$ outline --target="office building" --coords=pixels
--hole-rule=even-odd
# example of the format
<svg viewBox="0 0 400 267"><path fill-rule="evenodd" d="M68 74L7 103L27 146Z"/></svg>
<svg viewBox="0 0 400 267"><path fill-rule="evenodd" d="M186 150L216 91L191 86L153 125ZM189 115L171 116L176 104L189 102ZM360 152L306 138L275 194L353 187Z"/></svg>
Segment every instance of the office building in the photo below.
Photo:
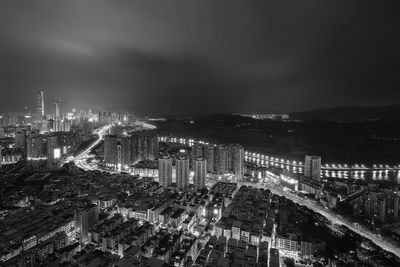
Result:
<svg viewBox="0 0 400 267"><path fill-rule="evenodd" d="M314 180L319 181L320 181L321 173L321 157L317 156L306 156L305 159L305 167L304 172L305 176Z"/></svg>
<svg viewBox="0 0 400 267"><path fill-rule="evenodd" d="M57 100L55 103L55 115L54 126L54 130L55 132L59 132L60 131L61 117L61 104L60 100Z"/></svg>
<svg viewBox="0 0 400 267"><path fill-rule="evenodd" d="M190 152L191 157L191 161L190 164L193 169L194 167L194 161L198 158L202 158L204 157L203 152L204 145L197 142L195 142L192 147L191 154Z"/></svg>
<svg viewBox="0 0 400 267"><path fill-rule="evenodd" d="M132 142L131 138L127 137L121 137L119 141L120 143L120 160L118 163L122 165L124 168L128 167L133 163L132 158Z"/></svg>
<svg viewBox="0 0 400 267"><path fill-rule="evenodd" d="M207 162L206 160L202 158L199 158L194 161L194 185L196 189L196 190L205 188L206 186L207 166Z"/></svg>
<svg viewBox="0 0 400 267"><path fill-rule="evenodd" d="M98 119L99 123L104 124L110 124L112 121L112 116L111 112L110 112L103 111L98 114Z"/></svg>
<svg viewBox="0 0 400 267"><path fill-rule="evenodd" d="M37 106L37 116L40 120L44 118L45 117L44 102L44 93L41 89L38 93Z"/></svg>
<svg viewBox="0 0 400 267"><path fill-rule="evenodd" d="M204 156L207 161L207 172L210 173L214 173L215 171L215 153L215 149L214 145L208 145L205 149L204 154L205 154Z"/></svg>
<svg viewBox="0 0 400 267"><path fill-rule="evenodd" d="M118 143L120 143L120 138L115 135L108 135L104 137L104 161L107 167L112 167L116 168L117 164L119 163L117 149Z"/></svg>
<svg viewBox="0 0 400 267"><path fill-rule="evenodd" d="M76 232L77 233L79 237L81 242L85 242L88 241L88 232L94 228L98 223L99 219L98 216L99 214L97 205L93 204L89 204L87 205L82 207L74 213L74 217Z"/></svg>
<svg viewBox="0 0 400 267"><path fill-rule="evenodd" d="M228 147L225 145L219 145L216 147L215 154L215 161L216 165L215 167L215 171L220 174L223 174L228 172Z"/></svg>
<svg viewBox="0 0 400 267"><path fill-rule="evenodd" d="M140 132L140 131L132 134L130 137L132 140L132 158L133 162L145 160L154 160L158 158L158 143L157 136L153 134L145 132Z"/></svg>
<svg viewBox="0 0 400 267"><path fill-rule="evenodd" d="M53 163L60 160L61 156L61 150L59 146L58 139L59 138L55 135L52 135L47 137L47 158L48 162Z"/></svg>
<svg viewBox="0 0 400 267"><path fill-rule="evenodd" d="M228 172L234 174L236 178L240 178L243 176L244 172L244 147L238 144L231 144L229 145L228 146Z"/></svg>
<svg viewBox="0 0 400 267"><path fill-rule="evenodd" d="M172 183L172 158L170 157L164 157L159 159L159 174L158 172L159 177L159 181L160 185L165 186L170 186Z"/></svg>
<svg viewBox="0 0 400 267"><path fill-rule="evenodd" d="M107 135L104 139L104 162L107 167L111 167L116 168L119 166L123 169L129 168L133 164L139 161L148 160L155 160L158 156L158 143L157 138L154 134L142 133L135 133L130 136Z"/></svg>
<svg viewBox="0 0 400 267"><path fill-rule="evenodd" d="M26 132L23 130L17 130L15 134L15 148L25 148L26 146Z"/></svg>
<svg viewBox="0 0 400 267"><path fill-rule="evenodd" d="M33 159L38 159L43 158L43 143L42 136L32 134L27 137L27 156L28 160Z"/></svg>
<svg viewBox="0 0 400 267"><path fill-rule="evenodd" d="M189 159L184 158L180 158L176 160L176 173L177 187L181 189L187 189L189 182Z"/></svg>

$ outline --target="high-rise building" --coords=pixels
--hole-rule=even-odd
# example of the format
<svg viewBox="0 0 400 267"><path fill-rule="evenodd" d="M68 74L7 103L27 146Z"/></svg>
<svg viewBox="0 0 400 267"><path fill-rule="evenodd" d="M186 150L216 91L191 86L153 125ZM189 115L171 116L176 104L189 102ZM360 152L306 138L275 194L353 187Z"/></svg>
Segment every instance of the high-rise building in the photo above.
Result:
<svg viewBox="0 0 400 267"><path fill-rule="evenodd" d="M214 161L215 163L215 156L214 158L215 153L215 149L214 145L208 145L205 149L205 158L207 161L207 172L212 173L216 172L215 171L215 166Z"/></svg>
<svg viewBox="0 0 400 267"><path fill-rule="evenodd" d="M28 160L32 159L36 159L44 157L43 156L43 143L42 136L38 135L29 135L27 138L27 156Z"/></svg>
<svg viewBox="0 0 400 267"><path fill-rule="evenodd" d="M98 119L99 123L104 124L110 124L112 121L112 114L109 112L107 112L103 111L98 114Z"/></svg>
<svg viewBox="0 0 400 267"><path fill-rule="evenodd" d="M225 145L218 145L216 148L215 155L216 157L215 162L216 164L215 169L217 173L222 174L227 173L228 171L228 147Z"/></svg>
<svg viewBox="0 0 400 267"><path fill-rule="evenodd" d="M26 132L23 130L17 130L15 134L15 147L18 148L25 148L26 146Z"/></svg>
<svg viewBox="0 0 400 267"><path fill-rule="evenodd" d="M59 138L55 135L52 135L47 137L47 160L52 163L53 163L56 161L60 160L61 154L61 150L59 146L58 139Z"/></svg>
<svg viewBox="0 0 400 267"><path fill-rule="evenodd" d="M154 160L159 157L158 156L158 140L156 136L156 135L150 133L144 132L136 132L131 135L132 143L132 161L134 162L144 160Z"/></svg>
<svg viewBox="0 0 400 267"><path fill-rule="evenodd" d="M158 173L159 177L159 181L160 185L165 186L170 186L172 183L172 158L170 157L164 157L159 159L159 171Z"/></svg>
<svg viewBox="0 0 400 267"><path fill-rule="evenodd" d="M55 105L55 115L54 126L54 130L55 132L59 132L60 131L61 117L61 102L60 100L56 100Z"/></svg>
<svg viewBox="0 0 400 267"><path fill-rule="evenodd" d="M183 189L187 189L189 182L189 159L184 158L180 158L176 160L176 173L177 187Z"/></svg>
<svg viewBox="0 0 400 267"><path fill-rule="evenodd" d="M68 132L71 131L71 121L69 120L63 120L61 123L61 128L60 130L64 132Z"/></svg>
<svg viewBox="0 0 400 267"><path fill-rule="evenodd" d="M321 157L317 156L306 156L305 159L305 166L304 173L306 177L313 179L317 181L320 181L321 171Z"/></svg>
<svg viewBox="0 0 400 267"><path fill-rule="evenodd" d="M39 119L43 119L45 115L44 104L44 93L41 89L38 93L37 106L37 114Z"/></svg>
<svg viewBox="0 0 400 267"><path fill-rule="evenodd" d="M5 137L4 128L0 127L0 138L4 138Z"/></svg>
<svg viewBox="0 0 400 267"><path fill-rule="evenodd" d="M123 169L128 168L132 164L138 161L145 160L153 160L157 158L158 154L158 141L155 135L151 134L136 133L131 136L127 136L109 135L105 136L104 141L104 154L105 152L104 161L107 166L117 168L120 164Z"/></svg>
<svg viewBox="0 0 400 267"><path fill-rule="evenodd" d="M240 178L243 176L244 172L244 147L238 144L231 144L229 145L228 146L228 172L235 174L236 178Z"/></svg>
<svg viewBox="0 0 400 267"><path fill-rule="evenodd" d="M119 138L115 135L108 135L104 137L104 161L107 167L116 167L118 163L117 146L119 142L120 138Z"/></svg>
<svg viewBox="0 0 400 267"><path fill-rule="evenodd" d="M97 205L93 204L89 204L82 207L74 213L74 218L76 231L78 234L81 242L86 242L88 239L88 232L95 227L98 223L99 218L98 217L98 209Z"/></svg>
<svg viewBox="0 0 400 267"><path fill-rule="evenodd" d="M393 198L393 215L396 219L398 217L399 207L399 196L397 193Z"/></svg>
<svg viewBox="0 0 400 267"><path fill-rule="evenodd" d="M207 162L206 160L202 158L199 158L194 161L194 185L196 189L196 190L205 188L206 186L207 166Z"/></svg>
<svg viewBox="0 0 400 267"><path fill-rule="evenodd" d="M379 205L379 210L378 215L379 213L379 219L381 223L384 223L386 219L386 198L384 197L380 197L379 199L378 197Z"/></svg>
<svg viewBox="0 0 400 267"><path fill-rule="evenodd" d="M3 162L2 149L3 149L0 145L0 170L2 167L2 160Z"/></svg>
<svg viewBox="0 0 400 267"><path fill-rule="evenodd" d="M121 147L121 160L119 163L123 166L129 167L133 162L132 161L132 143L131 138L127 137L121 137L120 141Z"/></svg>

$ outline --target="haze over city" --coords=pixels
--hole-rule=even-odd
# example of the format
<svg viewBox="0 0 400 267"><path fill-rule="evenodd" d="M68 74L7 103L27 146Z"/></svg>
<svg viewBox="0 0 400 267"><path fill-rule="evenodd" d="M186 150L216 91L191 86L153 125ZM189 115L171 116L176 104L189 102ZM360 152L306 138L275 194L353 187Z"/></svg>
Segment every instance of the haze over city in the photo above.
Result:
<svg viewBox="0 0 400 267"><path fill-rule="evenodd" d="M50 104L58 97L70 108L76 106L164 114L263 111L287 112L339 106L368 106L396 104L400 96L397 60L399 56L397 32L399 21L396 11L388 4L337 1L333 2L310 1L306 4L298 1L270 1L266 2L240 1L150 1L44 1L21 4L15 1L4 1L1 6L0 89L7 97L0 97L1 110L15 110L33 106L31 100L38 90L46 90Z"/></svg>
<svg viewBox="0 0 400 267"><path fill-rule="evenodd" d="M3 1L0 5L0 267L94 267L301 267L400 266L400 95L398 30L400 21L397 10L388 3L304 1L109 1Z"/></svg>

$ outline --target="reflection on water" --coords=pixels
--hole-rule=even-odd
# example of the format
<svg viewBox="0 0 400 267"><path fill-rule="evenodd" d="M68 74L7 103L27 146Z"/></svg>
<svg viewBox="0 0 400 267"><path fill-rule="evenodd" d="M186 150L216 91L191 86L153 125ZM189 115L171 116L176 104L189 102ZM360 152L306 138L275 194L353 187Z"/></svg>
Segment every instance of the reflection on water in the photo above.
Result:
<svg viewBox="0 0 400 267"><path fill-rule="evenodd" d="M324 178L357 179L365 180L384 181L390 181L400 183L400 170L370 170L359 170L355 171L345 170L323 170L321 173ZM300 167L285 165L278 163L272 163L267 161L260 166L267 167L276 167L285 169L294 173L303 173L305 168Z"/></svg>
<svg viewBox="0 0 400 267"><path fill-rule="evenodd" d="M366 180L383 181L389 181L396 182L400 183L400 172L397 170L373 170L351 171L331 171L325 170L327 171L322 171L322 176L326 178L340 178L349 179L347 178L356 179Z"/></svg>

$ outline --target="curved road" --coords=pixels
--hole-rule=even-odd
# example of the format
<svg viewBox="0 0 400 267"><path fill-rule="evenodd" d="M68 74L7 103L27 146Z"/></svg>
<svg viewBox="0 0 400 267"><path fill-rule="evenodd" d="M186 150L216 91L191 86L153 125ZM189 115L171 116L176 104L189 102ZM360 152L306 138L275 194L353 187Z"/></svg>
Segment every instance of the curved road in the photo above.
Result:
<svg viewBox="0 0 400 267"><path fill-rule="evenodd" d="M76 156L67 158L67 161L74 161L76 165L77 166L87 171L88 170L96 170L86 162L87 157L88 157L90 152L96 145L100 143L106 133L112 126L113 125L107 125L102 127L95 130L94 133L98 135L98 137L95 142L94 142L87 148Z"/></svg>
<svg viewBox="0 0 400 267"><path fill-rule="evenodd" d="M272 186L250 183L237 182L239 186L244 185L256 188L260 188L269 189L272 193L277 195L286 197L294 202L306 207L318 213L323 216L328 220L335 224L346 226L347 228L371 241L381 248L396 255L396 256L400 258L400 248L394 245L388 241L366 229L359 227L354 226L352 223L328 210L323 208L312 201L306 200L295 195L287 193ZM96 170L86 162L86 160L92 148L96 146L103 138L105 134L113 125L107 125L98 129L94 133L98 135L98 139L85 150L83 151L75 157L71 157L66 160L70 161L74 161L77 166L85 170Z"/></svg>
<svg viewBox="0 0 400 267"><path fill-rule="evenodd" d="M272 193L277 195L282 196L310 209L320 214L333 223L345 226L354 232L368 239L374 243L381 248L396 255L396 256L400 258L400 248L394 245L387 240L377 235L366 229L359 227L354 226L352 223L328 210L323 208L312 201L308 201L295 195L287 193L272 186L265 185L265 186L258 184L237 182L239 186L244 185L256 188L260 188L269 189Z"/></svg>

